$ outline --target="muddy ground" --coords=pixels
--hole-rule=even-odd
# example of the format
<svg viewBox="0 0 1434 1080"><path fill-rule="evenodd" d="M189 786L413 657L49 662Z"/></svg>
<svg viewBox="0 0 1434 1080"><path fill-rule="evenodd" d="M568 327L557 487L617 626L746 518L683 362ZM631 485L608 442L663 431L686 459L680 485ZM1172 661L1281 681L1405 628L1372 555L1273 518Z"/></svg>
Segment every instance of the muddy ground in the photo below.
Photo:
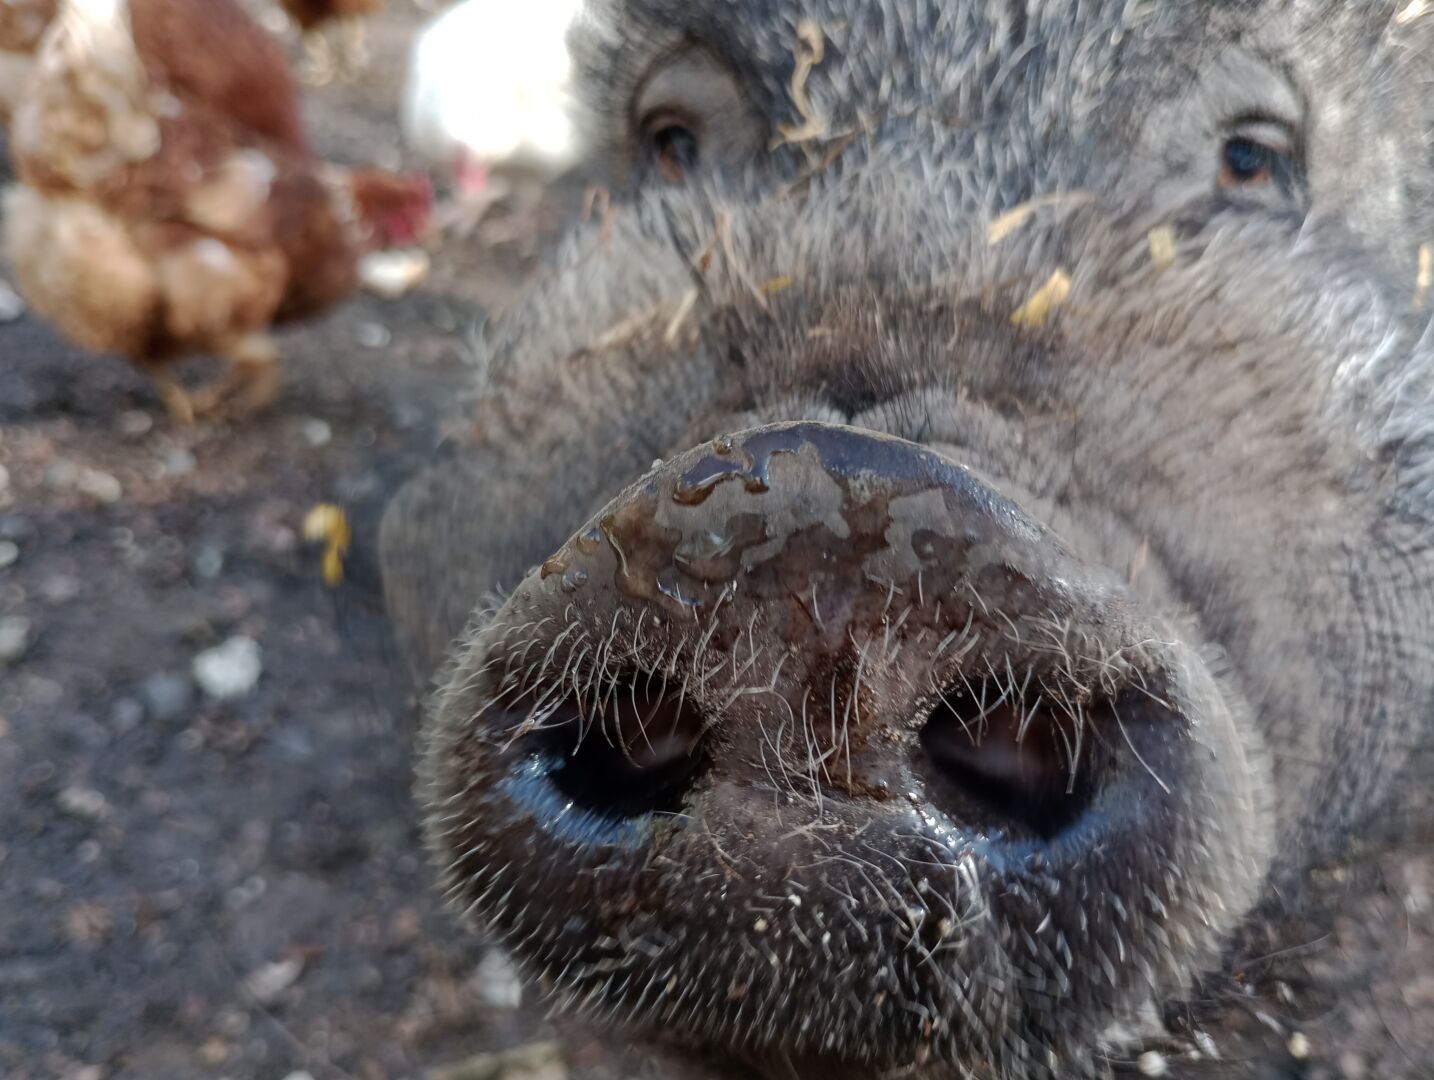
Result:
<svg viewBox="0 0 1434 1080"><path fill-rule="evenodd" d="M285 389L277 405L252 422L176 427L146 380L121 360L82 354L30 314L0 326L0 563L0 627L29 627L18 659L0 667L0 1077L80 1079L425 1077L454 1062L551 1037L531 993L514 1009L510 973L442 909L420 848L410 785L415 703L376 608L369 534L385 495L437 445L450 392L465 381L465 339L478 319L513 296L533 263L521 246L490 249L479 239L443 243L428 281L397 302L362 295L322 320L281 333ZM359 81L311 88L310 116L320 148L337 160L399 164L396 106L407 40L426 13L410 0L397 0L368 27L373 55ZM360 532L347 584L332 593L320 582L318 554L299 539L304 512L321 499L349 506ZM204 695L191 676L196 655L238 634L259 643L263 670L253 690L227 702ZM539 1069L504 1075L606 1074L571 1043ZM199 361L181 369L192 384L214 370ZM549 223L574 200L557 198Z"/></svg>

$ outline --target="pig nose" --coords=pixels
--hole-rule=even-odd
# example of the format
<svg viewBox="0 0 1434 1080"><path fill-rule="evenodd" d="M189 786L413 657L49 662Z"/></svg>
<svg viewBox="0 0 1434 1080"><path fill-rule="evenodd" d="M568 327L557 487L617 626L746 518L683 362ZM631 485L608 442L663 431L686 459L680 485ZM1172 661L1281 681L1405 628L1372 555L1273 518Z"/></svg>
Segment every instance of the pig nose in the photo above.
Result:
<svg viewBox="0 0 1434 1080"><path fill-rule="evenodd" d="M532 573L460 651L431 722L424 766L430 836L456 893L567 991L616 1006L651 1008L688 984L711 984L701 952L737 950L783 922L788 943L854 959L831 978L861 980L848 998L855 1018L829 1027L900 1046L912 1016L897 1005L868 1010L872 1001L908 1000L930 975L896 963L860 929L877 911L902 913L903 934L989 983L960 991L959 1010L995 1010L969 1027L986 1031L1014 1007L998 988L1036 977L1003 969L1012 924L1056 938L1049 955L1070 959L1068 941L1100 936L1076 904L1063 921L1044 889L1076 895L1118 878L1147 913L1177 910L1203 862L1228 858L1236 839L1188 836L1193 803L1249 804L1250 793L1220 787L1233 772L1207 765L1241 755L1228 714L1198 661L1138 612L1118 579L1083 562L1063 542L959 463L911 442L843 426L790 422L725 436L653 467ZM820 985L796 992L777 970L742 970L710 1005L718 1013L820 1017L835 1007ZM1049 987L1110 997L1128 983L1158 981L1155 940L1121 925L1101 953L1122 958L1097 971L1102 986L1081 991L1071 968L1056 960ZM1189 876L1135 878L1154 844ZM962 928L987 922L1007 928L955 944ZM929 1022L912 1039L937 1039ZM1160 955L1180 953L1165 937Z"/></svg>
<svg viewBox="0 0 1434 1080"><path fill-rule="evenodd" d="M679 815L695 788L728 783L871 801L917 786L939 785L954 811L989 828L1050 836L1079 816L1091 792L1077 757L1076 688L1054 686L1055 670L1065 659L1061 625L1078 619L1086 633L1118 636L1119 592L1078 565L1057 540L961 466L913 443L841 426L797 422L724 437L661 466L620 496L522 585L499 622L488 662L501 665L485 723L542 759L533 794L553 800L543 813L584 820L597 832L656 815ZM1040 718L1032 687L1049 683L1051 715Z"/></svg>

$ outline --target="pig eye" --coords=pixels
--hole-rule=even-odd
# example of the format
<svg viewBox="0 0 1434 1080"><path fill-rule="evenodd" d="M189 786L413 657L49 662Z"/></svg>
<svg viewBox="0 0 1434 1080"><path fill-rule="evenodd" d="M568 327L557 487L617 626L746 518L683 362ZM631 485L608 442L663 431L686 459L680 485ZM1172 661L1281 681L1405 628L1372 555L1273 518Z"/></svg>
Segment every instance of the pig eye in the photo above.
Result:
<svg viewBox="0 0 1434 1080"><path fill-rule="evenodd" d="M684 118L670 111L662 110L646 118L643 123L643 139L649 163L664 179L674 183L682 181L699 164L699 139L692 127Z"/></svg>
<svg viewBox="0 0 1434 1080"><path fill-rule="evenodd" d="M680 182L691 177L697 169L739 168L754 158L767 141L756 113L730 69L714 55L696 46L685 46L668 55L644 78L632 104L632 135L636 168L668 182Z"/></svg>
<svg viewBox="0 0 1434 1080"><path fill-rule="evenodd" d="M1241 126L1228 135L1222 147L1219 176L1219 183L1222 188L1236 188L1254 186L1276 186L1286 190L1293 187L1297 172L1294 139L1290 132L1277 124L1253 124Z"/></svg>

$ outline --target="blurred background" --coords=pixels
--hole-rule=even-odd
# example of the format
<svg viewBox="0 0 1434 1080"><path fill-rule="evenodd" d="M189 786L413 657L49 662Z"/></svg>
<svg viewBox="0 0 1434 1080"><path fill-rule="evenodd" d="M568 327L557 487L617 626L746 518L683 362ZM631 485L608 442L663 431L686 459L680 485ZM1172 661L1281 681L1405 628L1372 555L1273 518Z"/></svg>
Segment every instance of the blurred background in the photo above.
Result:
<svg viewBox="0 0 1434 1080"><path fill-rule="evenodd" d="M583 1061L582 1045L551 1046L540 1006L524 995L505 956L461 935L432 885L410 796L415 700L407 674L391 654L378 604L370 535L386 495L464 421L454 395L471 381L472 337L487 315L516 297L563 221L579 211L588 185L562 126L536 151L513 136L516 85L529 73L524 99L549 116L566 91L561 35L566 3L534 22L495 0L475 0L442 37L470 59L454 74L447 49L431 53L430 102L400 122L418 36L444 5L410 0L365 1L359 20L325 19L324 3L282 10L264 0L247 7L281 46L290 73L260 70L259 81L281 86L291 74L314 161L425 173L435 189L420 229L356 241L351 276L332 303L272 332L280 380L268 403L215 398L191 420L179 414L229 374L222 348L178 334L165 364L92 347L67 318L121 287L122 260L86 239L89 283L22 262L53 257L66 232L0 261L0 1076L98 1080L183 1078L565 1077ZM0 85L8 94L36 77L33 62L55 3L0 0ZM33 126L28 167L4 152L0 180L25 183L38 198L83 200ZM84 113L84 77L104 39L75 34L48 74L60 107ZM101 210L148 229L147 204L114 210L127 191L96 195ZM184 74L194 59L185 48L144 62ZM16 111L6 151L24 150L23 105ZM337 588L325 583L325 554L342 564ZM237 120L235 146L260 149ZM504 129L486 149L484 118ZM344 512L337 520L310 513L330 503ZM241 49L207 65L245 62Z"/></svg>

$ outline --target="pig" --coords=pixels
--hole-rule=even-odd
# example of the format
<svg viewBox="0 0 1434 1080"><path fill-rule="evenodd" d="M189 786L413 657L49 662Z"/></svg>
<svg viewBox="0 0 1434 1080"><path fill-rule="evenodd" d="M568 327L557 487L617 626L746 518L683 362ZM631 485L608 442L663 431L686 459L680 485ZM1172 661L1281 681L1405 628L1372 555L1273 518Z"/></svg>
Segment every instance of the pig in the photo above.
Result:
<svg viewBox="0 0 1434 1080"><path fill-rule="evenodd" d="M596 0L573 31L589 130L611 168L611 205L575 230L526 297L484 332L467 436L402 487L379 535L386 605L415 672L435 685L423 728L419 787L429 847L458 910L510 950L561 1011L662 1056L768 1077L1434 1076L1429 752L1434 696L1434 336L1428 311L1434 215L1434 12L1421 0L1035 3L1028 0Z"/></svg>

